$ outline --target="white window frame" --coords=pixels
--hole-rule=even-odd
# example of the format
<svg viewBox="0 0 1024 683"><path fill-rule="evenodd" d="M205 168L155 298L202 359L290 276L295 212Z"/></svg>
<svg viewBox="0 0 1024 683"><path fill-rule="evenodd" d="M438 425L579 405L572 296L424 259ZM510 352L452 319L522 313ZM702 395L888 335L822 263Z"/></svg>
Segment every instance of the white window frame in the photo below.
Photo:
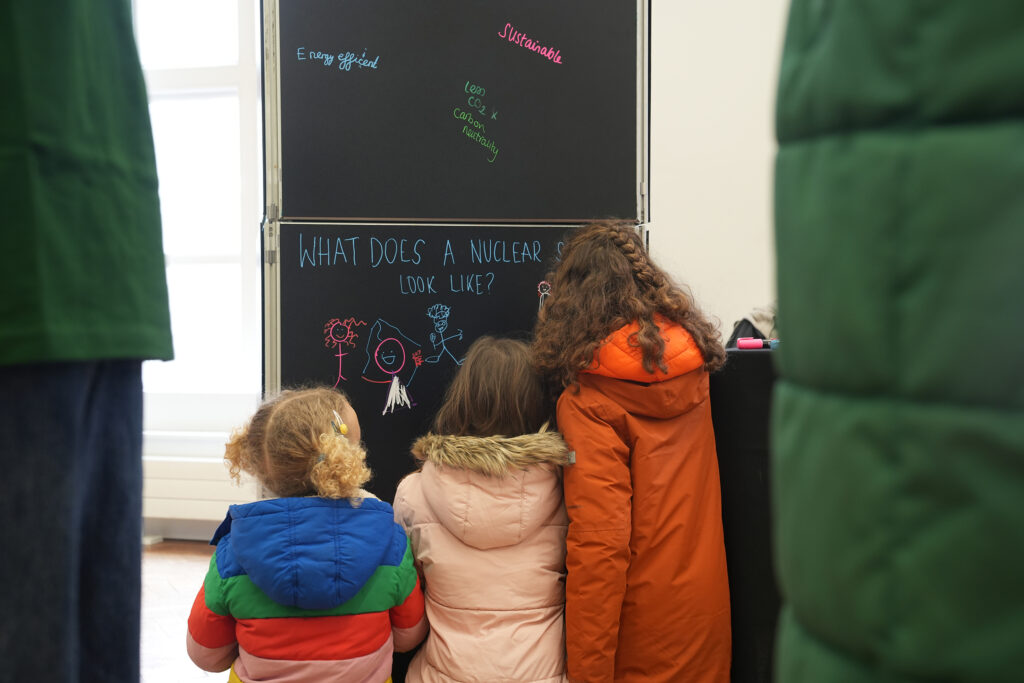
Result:
<svg viewBox="0 0 1024 683"><path fill-rule="evenodd" d="M149 534L154 526L160 535L184 538L206 536L206 525L200 525L197 533L189 520L221 520L228 504L256 498L256 488L251 482L240 489L232 483L223 462L224 444L232 430L245 422L259 402L260 377L255 376L251 385L226 392L221 385L215 391L199 386L191 393L164 393L144 388L144 515ZM236 0L238 21L238 56L236 65L193 68L149 69L144 72L150 100L230 93L239 97L238 139L242 238L238 254L166 255L167 266L198 264L227 264L240 266L242 279L242 329L236 333L257 349L262 348L260 228L263 189L262 132L260 0ZM189 530L175 534L175 519L186 523L177 527ZM253 367L254 374L260 373L262 358Z"/></svg>

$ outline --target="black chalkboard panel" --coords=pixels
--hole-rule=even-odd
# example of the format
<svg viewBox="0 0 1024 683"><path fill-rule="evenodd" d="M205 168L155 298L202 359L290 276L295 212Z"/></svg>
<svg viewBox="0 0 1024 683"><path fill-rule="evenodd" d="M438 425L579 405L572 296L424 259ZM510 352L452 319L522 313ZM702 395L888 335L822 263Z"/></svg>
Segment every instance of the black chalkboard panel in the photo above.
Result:
<svg viewBox="0 0 1024 683"><path fill-rule="evenodd" d="M626 0L279 0L279 53L282 216L287 219L507 222L579 222L593 218L637 219L637 6Z"/></svg>
<svg viewBox="0 0 1024 683"><path fill-rule="evenodd" d="M554 227L379 225L334 225L284 222L280 230L280 274L281 382L283 387L313 384L336 385L349 395L358 414L374 477L367 488L390 503L399 479L415 467L408 448L414 439L427 431L448 384L473 339L486 334L529 338L544 291L543 279L556 263L565 229Z"/></svg>

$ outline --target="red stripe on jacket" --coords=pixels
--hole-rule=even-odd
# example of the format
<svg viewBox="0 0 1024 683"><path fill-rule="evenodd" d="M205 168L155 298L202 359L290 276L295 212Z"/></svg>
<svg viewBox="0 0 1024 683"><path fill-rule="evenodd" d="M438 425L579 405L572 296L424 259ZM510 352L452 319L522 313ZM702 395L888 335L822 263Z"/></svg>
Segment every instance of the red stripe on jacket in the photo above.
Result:
<svg viewBox="0 0 1024 683"><path fill-rule="evenodd" d="M391 608L390 612L391 622L394 627L406 629L414 627L423 619L425 614L424 597L421 588L419 576L417 576L416 584L413 589L401 605Z"/></svg>
<svg viewBox="0 0 1024 683"><path fill-rule="evenodd" d="M384 612L336 616L239 619L237 631L239 645L250 654L267 659L290 660L339 660L355 658L373 653L386 644L391 635L391 631L388 614Z"/></svg>
<svg viewBox="0 0 1024 683"><path fill-rule="evenodd" d="M201 586L193 605L188 620L188 631L196 642L204 647L212 649L220 648L236 642L235 625L235 619L228 615L220 615L213 612L206 606L205 595L205 589Z"/></svg>
<svg viewBox="0 0 1024 683"><path fill-rule="evenodd" d="M386 612L333 616L239 619L215 614L205 604L205 590L201 588L194 603L188 622L189 631L197 643L208 648L219 648L236 642L249 653L262 658L284 660L342 660L364 656L377 651L388 642L392 627L406 629L417 626L424 618L424 598L418 582L403 603Z"/></svg>

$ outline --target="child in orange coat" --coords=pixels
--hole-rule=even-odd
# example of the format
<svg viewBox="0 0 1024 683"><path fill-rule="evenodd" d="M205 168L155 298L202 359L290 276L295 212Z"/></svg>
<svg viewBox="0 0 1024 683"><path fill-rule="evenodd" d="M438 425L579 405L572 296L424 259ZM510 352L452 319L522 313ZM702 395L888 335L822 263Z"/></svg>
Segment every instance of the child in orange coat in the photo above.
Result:
<svg viewBox="0 0 1024 683"><path fill-rule="evenodd" d="M534 348L536 365L560 395L557 405L558 427L576 458L565 470L564 491L570 522L567 543L566 638L569 679L597 683L616 681L729 683L731 651L730 611L718 468L710 409L708 372L722 365L726 355L713 325L701 314L690 297L651 261L634 226L597 222L582 228L565 244L548 299L538 318Z"/></svg>

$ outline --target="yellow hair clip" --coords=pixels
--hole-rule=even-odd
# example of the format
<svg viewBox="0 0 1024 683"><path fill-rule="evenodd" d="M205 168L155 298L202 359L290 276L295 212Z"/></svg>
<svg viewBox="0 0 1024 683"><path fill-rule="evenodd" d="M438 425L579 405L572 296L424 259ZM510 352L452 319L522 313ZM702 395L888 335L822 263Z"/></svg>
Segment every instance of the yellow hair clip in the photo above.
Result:
<svg viewBox="0 0 1024 683"><path fill-rule="evenodd" d="M332 427L336 434L343 435L348 435L348 428L337 411L333 409L333 413L336 421L332 421Z"/></svg>

